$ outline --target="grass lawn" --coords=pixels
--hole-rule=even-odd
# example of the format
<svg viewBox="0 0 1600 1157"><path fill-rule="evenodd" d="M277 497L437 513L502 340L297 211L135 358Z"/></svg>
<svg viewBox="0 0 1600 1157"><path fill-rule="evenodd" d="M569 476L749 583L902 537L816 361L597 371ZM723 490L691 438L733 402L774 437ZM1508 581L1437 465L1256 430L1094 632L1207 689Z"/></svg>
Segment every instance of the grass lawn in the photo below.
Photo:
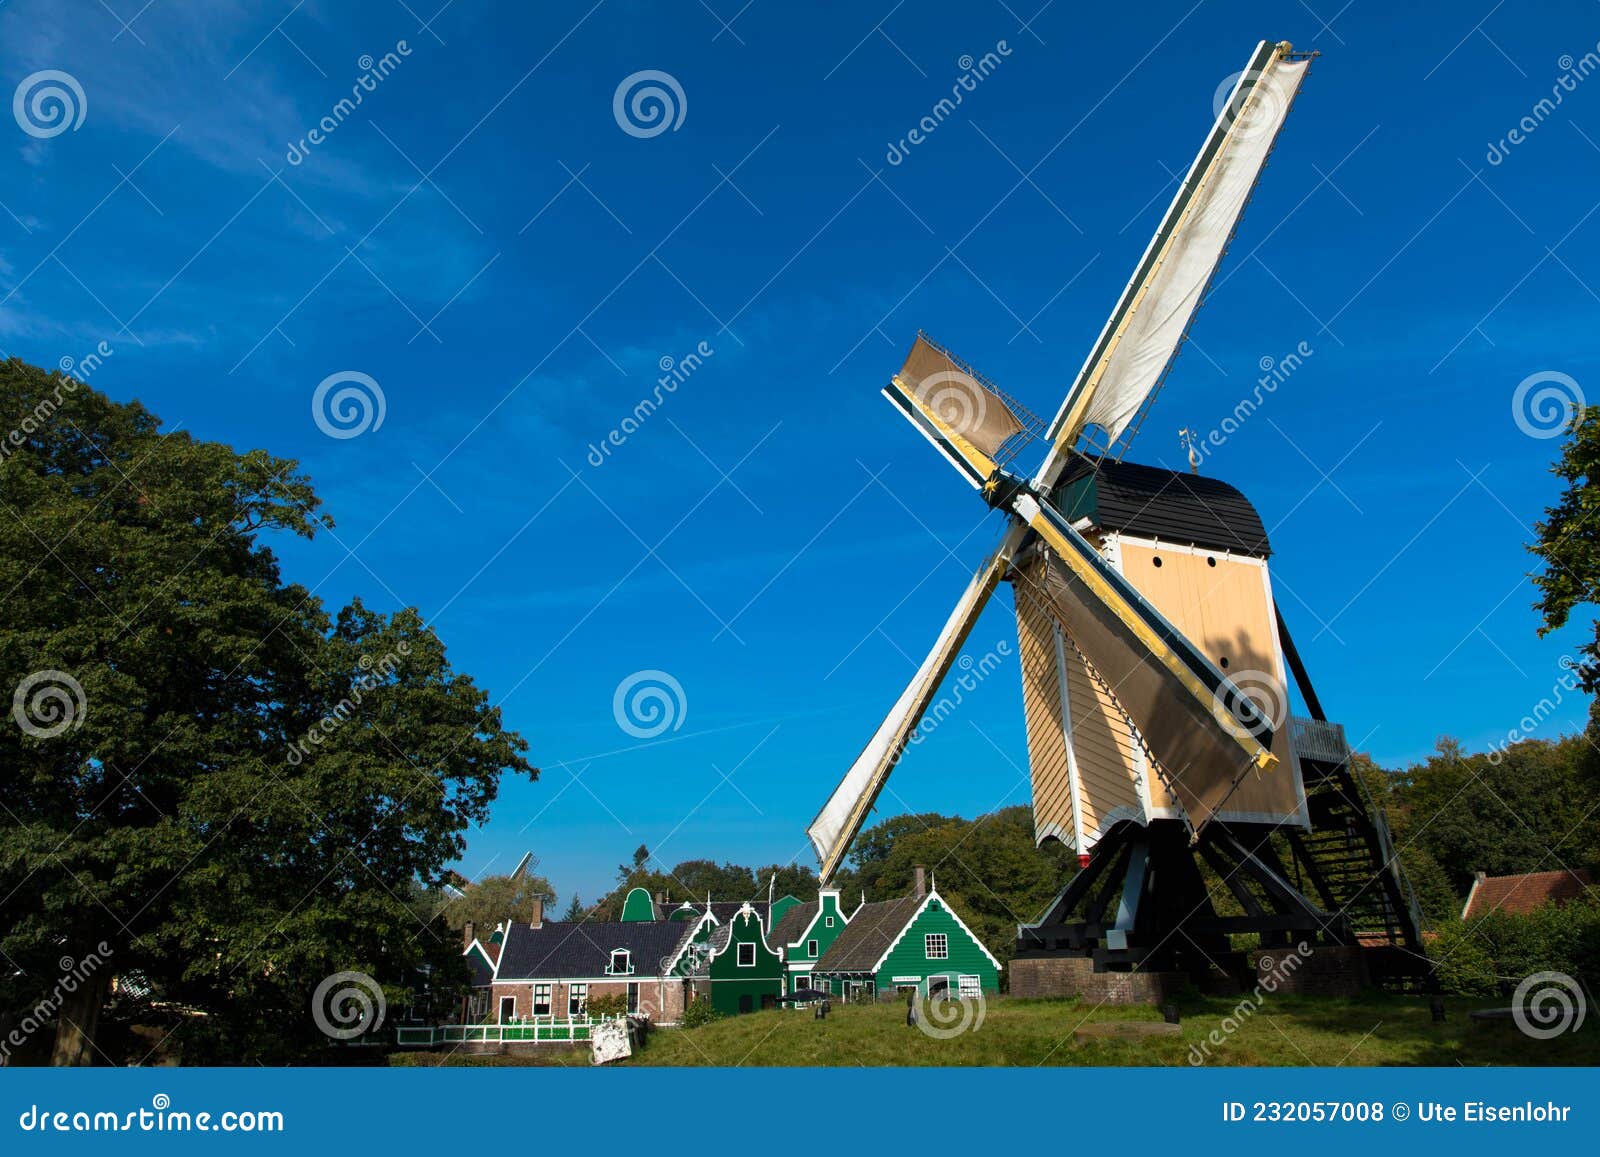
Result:
<svg viewBox="0 0 1600 1157"><path fill-rule="evenodd" d="M1239 998L1193 998L1183 1003L1180 1038L1075 1042L1072 1031L1087 1022L1161 1019L1152 1007L1093 1008L1079 1001L990 999L981 1026L950 1039L935 1039L905 1024L905 1005L835 1006L827 1020L817 1022L810 1011L771 1010L728 1019L696 1029L658 1031L629 1063L647 1065L1186 1065L1215 1029L1225 1037L1203 1062L1218 1065L1591 1065L1600 1063L1600 1030L1592 1021L1578 1031L1545 1042L1525 1037L1511 1021L1471 1022L1467 1011L1497 1006L1495 1001L1447 1000L1447 1022L1434 1025L1426 1000L1378 995L1355 999L1274 997L1227 1034L1222 1023L1235 1011Z"/></svg>

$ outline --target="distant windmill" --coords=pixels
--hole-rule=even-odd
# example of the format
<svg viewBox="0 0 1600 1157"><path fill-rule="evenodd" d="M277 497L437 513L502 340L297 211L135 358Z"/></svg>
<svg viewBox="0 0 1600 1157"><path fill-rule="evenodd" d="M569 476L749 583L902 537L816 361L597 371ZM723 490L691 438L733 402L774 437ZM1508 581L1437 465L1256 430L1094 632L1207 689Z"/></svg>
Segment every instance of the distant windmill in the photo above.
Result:
<svg viewBox="0 0 1600 1157"><path fill-rule="evenodd" d="M808 830L826 880L833 876L1000 580L1014 588L1037 840L1056 839L1077 851L1082 869L1038 924L1019 928L1018 956L1092 955L1097 966L1204 970L1229 951L1228 934L1253 932L1268 946L1312 934L1342 945L1379 933L1398 972L1421 949L1414 904L1396 869L1381 815L1372 815L1348 769L1342 729L1327 723L1272 597L1266 530L1244 495L1219 480L1122 462L1191 325L1311 62L1286 44L1261 43L1252 55L1049 428L981 375L921 333L883 394L1007 522L999 547L979 568L912 680ZM1211 905L1196 855L1225 879L1246 915L1221 919ZM1030 477L1010 468L1018 453L1042 434L1049 443L1042 463ZM1314 718L1288 727L1287 663ZM1279 862L1267 836L1287 831L1298 873ZM1320 906L1289 880L1309 880Z"/></svg>

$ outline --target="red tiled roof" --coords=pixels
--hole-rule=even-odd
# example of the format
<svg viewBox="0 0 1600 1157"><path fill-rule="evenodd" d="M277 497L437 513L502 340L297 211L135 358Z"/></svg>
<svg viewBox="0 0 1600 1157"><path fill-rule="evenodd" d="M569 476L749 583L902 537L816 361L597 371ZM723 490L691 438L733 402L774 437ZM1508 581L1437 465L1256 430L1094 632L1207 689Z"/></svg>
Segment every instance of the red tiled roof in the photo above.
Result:
<svg viewBox="0 0 1600 1157"><path fill-rule="evenodd" d="M1593 883L1586 870L1561 870L1518 875L1482 877L1475 882L1463 912L1463 919L1472 919L1494 911L1522 914L1530 913L1548 903L1564 903L1580 896Z"/></svg>

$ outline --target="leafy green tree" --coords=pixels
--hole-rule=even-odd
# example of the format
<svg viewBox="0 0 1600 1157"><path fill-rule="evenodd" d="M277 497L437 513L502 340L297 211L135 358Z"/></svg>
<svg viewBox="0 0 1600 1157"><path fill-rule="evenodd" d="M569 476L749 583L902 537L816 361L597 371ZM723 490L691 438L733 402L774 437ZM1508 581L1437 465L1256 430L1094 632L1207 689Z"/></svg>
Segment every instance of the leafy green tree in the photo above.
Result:
<svg viewBox="0 0 1600 1157"><path fill-rule="evenodd" d="M320 982L341 971L370 975L391 1005L409 999L425 971L442 990L465 980L457 941L440 920L417 915L413 885L440 886L463 849L463 831L486 817L502 773L536 774L484 691L449 665L443 645L412 609L383 615L355 602L331 616L308 589L285 581L264 538L278 532L309 538L333 525L296 462L168 431L138 403L116 403L86 385L14 360L0 363L0 689L19 700L0 732L0 1008L30 1008L53 992L66 959L107 961L60 1006L53 1058L59 1064L142 1058L149 1045L122 1054L101 1020L112 974L133 978L164 1008L193 1010L169 1023L184 1059L248 1063L296 1059L325 1044L309 1005Z"/></svg>
<svg viewBox="0 0 1600 1157"><path fill-rule="evenodd" d="M442 912L447 925L458 933L468 921L472 922L480 939L487 939L498 924L509 921L528 921L535 899L542 899L546 910L553 912L557 897L548 879L528 874L515 880L509 874L485 877L462 888L463 896L447 903Z"/></svg>
<svg viewBox="0 0 1600 1157"><path fill-rule="evenodd" d="M1538 540L1528 547L1541 561L1544 568L1532 577L1541 595L1535 606L1541 616L1540 635L1562 628L1579 606L1595 605L1600 587L1600 407L1590 406L1575 416L1560 458L1550 470L1566 484L1556 504L1546 510L1545 518L1534 526ZM1600 623L1595 624L1595 637L1579 648L1583 657L1577 668L1583 690L1592 693L1600 689Z"/></svg>

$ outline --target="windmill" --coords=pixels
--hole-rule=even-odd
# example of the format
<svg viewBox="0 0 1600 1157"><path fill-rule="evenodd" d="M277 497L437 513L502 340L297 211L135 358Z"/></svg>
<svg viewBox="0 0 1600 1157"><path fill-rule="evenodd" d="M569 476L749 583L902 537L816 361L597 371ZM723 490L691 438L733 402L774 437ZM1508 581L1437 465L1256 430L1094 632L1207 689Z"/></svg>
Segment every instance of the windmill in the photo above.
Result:
<svg viewBox="0 0 1600 1157"><path fill-rule="evenodd" d="M1217 480L1122 461L1212 280L1311 62L1285 42L1256 47L1053 421L1046 425L982 375L922 333L883 394L1008 524L998 547L980 566L909 684L808 829L826 881L835 873L986 604L1003 580L1014 592L1037 841L1059 840L1078 854L1080 870L1037 924L1019 926L1018 956L1092 956L1097 968L1213 969L1230 957L1229 934L1253 931L1266 946L1311 933L1327 944L1379 944L1390 953L1373 971L1420 977L1419 921L1382 821L1351 774L1341 728L1327 722L1273 599L1266 528L1242 493ZM1219 916L1210 901L1200 861L1221 876L1245 915ZM1018 454L1043 436L1044 461L1030 476L1014 468ZM1290 668L1313 718L1288 719ZM1286 863L1270 837L1281 830L1291 849Z"/></svg>

